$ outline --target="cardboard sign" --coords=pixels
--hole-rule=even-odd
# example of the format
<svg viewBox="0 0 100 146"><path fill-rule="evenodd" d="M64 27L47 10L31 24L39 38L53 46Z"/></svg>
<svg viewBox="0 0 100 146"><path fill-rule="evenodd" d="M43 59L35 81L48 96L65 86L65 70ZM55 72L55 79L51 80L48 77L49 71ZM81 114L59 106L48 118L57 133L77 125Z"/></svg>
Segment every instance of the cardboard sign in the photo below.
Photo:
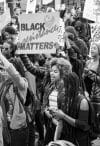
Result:
<svg viewBox="0 0 100 146"><path fill-rule="evenodd" d="M64 38L63 38L65 30L65 26L63 20L61 19L59 19L60 24L59 25L60 28L58 34L58 44L63 47L64 47Z"/></svg>
<svg viewBox="0 0 100 146"><path fill-rule="evenodd" d="M98 23L94 23L96 24L91 24L91 41L94 42L100 42L100 24Z"/></svg>
<svg viewBox="0 0 100 146"><path fill-rule="evenodd" d="M97 20L95 10L94 12L95 4L94 0L86 0L85 2L83 14L83 17L90 20L95 21Z"/></svg>
<svg viewBox="0 0 100 146"><path fill-rule="evenodd" d="M46 5L52 2L54 0L43 0L42 3L44 5Z"/></svg>
<svg viewBox="0 0 100 146"><path fill-rule="evenodd" d="M20 26L19 38L18 49L16 53L21 54L38 54L42 53L47 54L54 53L56 52L55 43L59 42L58 41L58 33L60 28L59 25L59 13L55 12L56 13L43 13L27 14L23 14L19 16L19 28Z"/></svg>

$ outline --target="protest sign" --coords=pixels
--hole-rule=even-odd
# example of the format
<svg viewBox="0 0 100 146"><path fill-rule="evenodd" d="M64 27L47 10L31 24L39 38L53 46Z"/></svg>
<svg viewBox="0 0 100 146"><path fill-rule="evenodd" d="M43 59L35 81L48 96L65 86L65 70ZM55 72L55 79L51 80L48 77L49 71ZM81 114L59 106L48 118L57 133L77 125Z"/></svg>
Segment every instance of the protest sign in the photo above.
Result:
<svg viewBox="0 0 100 146"><path fill-rule="evenodd" d="M99 17L100 19L100 0L86 0L85 2L83 14L83 17L90 20L97 22L99 22L100 21Z"/></svg>
<svg viewBox="0 0 100 146"><path fill-rule="evenodd" d="M94 0L86 0L84 6L83 17L90 20L95 21L96 21L96 13L94 11L95 5Z"/></svg>
<svg viewBox="0 0 100 146"><path fill-rule="evenodd" d="M46 5L52 2L53 1L55 0L43 0L42 3L44 5Z"/></svg>
<svg viewBox="0 0 100 146"><path fill-rule="evenodd" d="M55 12L56 13L43 13L27 14L23 14L19 16L19 38L18 49L16 53L21 54L37 54L44 53L48 54L57 52L56 51L55 47L55 43L59 42L58 41L58 32L60 31L59 22L59 13Z"/></svg>
<svg viewBox="0 0 100 146"><path fill-rule="evenodd" d="M92 23L90 24L91 30L91 42L90 43L94 42L99 43L100 43L100 24L98 23ZM91 57L91 46L90 48L89 57Z"/></svg>
<svg viewBox="0 0 100 146"><path fill-rule="evenodd" d="M36 0L27 0L27 2L26 13L27 15L29 11L30 12L35 13L36 4Z"/></svg>
<svg viewBox="0 0 100 146"><path fill-rule="evenodd" d="M98 23L93 23L95 24L91 24L91 41L94 42L100 42L100 24Z"/></svg>
<svg viewBox="0 0 100 146"><path fill-rule="evenodd" d="M61 4L61 0L57 1L59 0L55 0L55 10L60 10Z"/></svg>
<svg viewBox="0 0 100 146"><path fill-rule="evenodd" d="M58 34L58 44L63 47L64 47L64 42L63 35L64 37L65 27L64 22L61 18L59 21L60 22L59 25L60 28Z"/></svg>
<svg viewBox="0 0 100 146"><path fill-rule="evenodd" d="M26 12L27 4L27 0L21 0L20 4L21 8L22 13L23 12Z"/></svg>

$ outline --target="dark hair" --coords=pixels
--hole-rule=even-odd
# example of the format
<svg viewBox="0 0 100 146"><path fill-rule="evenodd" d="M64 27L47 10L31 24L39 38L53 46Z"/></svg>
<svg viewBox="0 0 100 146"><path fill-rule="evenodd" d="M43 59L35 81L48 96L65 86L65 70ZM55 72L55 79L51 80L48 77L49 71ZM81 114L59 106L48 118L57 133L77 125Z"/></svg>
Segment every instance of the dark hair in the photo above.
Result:
<svg viewBox="0 0 100 146"><path fill-rule="evenodd" d="M78 35L74 27L72 26L67 26L65 29L65 31L73 34L74 35L74 39L77 39Z"/></svg>
<svg viewBox="0 0 100 146"><path fill-rule="evenodd" d="M75 100L78 95L79 91L79 87L80 83L79 85L79 79L77 75L75 74L77 73L72 72L74 73L67 74L64 78L65 93L65 97L68 97L65 99L69 101L69 109L68 110L69 112L73 110L72 105L74 104Z"/></svg>
<svg viewBox="0 0 100 146"><path fill-rule="evenodd" d="M11 50L12 48L11 54L13 58L15 55L15 53L17 49L17 45L13 44L11 44Z"/></svg>
<svg viewBox="0 0 100 146"><path fill-rule="evenodd" d="M11 57L15 57L15 53L17 49L17 45L13 44L12 42L7 42L10 45L10 49L11 49ZM5 41L6 42L6 41Z"/></svg>
<svg viewBox="0 0 100 146"><path fill-rule="evenodd" d="M13 27L12 26L8 26L6 27L5 27L4 31L12 35L17 34L18 34L17 30Z"/></svg>
<svg viewBox="0 0 100 146"><path fill-rule="evenodd" d="M18 18L19 17L15 15L11 17L16 20L16 24L19 24Z"/></svg>
<svg viewBox="0 0 100 146"><path fill-rule="evenodd" d="M66 12L66 10L61 10L60 13L60 18L62 18L63 19Z"/></svg>

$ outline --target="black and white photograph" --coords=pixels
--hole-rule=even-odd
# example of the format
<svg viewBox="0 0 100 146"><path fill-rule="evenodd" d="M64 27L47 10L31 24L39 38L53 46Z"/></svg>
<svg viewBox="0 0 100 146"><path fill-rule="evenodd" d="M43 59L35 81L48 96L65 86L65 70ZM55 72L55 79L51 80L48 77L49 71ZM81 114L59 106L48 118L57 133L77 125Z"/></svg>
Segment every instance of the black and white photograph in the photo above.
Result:
<svg viewBox="0 0 100 146"><path fill-rule="evenodd" d="M0 146L100 146L100 0L0 0Z"/></svg>

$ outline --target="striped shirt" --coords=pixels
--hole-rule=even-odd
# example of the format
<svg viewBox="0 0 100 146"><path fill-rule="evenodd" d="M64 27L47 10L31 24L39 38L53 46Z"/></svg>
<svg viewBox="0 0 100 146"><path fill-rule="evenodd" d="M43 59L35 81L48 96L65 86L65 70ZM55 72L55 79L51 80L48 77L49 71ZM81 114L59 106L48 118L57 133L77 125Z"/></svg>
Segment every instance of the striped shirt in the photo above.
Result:
<svg viewBox="0 0 100 146"><path fill-rule="evenodd" d="M57 109L58 109L57 100L58 92L55 88L55 90L53 90L51 94L49 96L49 104L50 108Z"/></svg>

